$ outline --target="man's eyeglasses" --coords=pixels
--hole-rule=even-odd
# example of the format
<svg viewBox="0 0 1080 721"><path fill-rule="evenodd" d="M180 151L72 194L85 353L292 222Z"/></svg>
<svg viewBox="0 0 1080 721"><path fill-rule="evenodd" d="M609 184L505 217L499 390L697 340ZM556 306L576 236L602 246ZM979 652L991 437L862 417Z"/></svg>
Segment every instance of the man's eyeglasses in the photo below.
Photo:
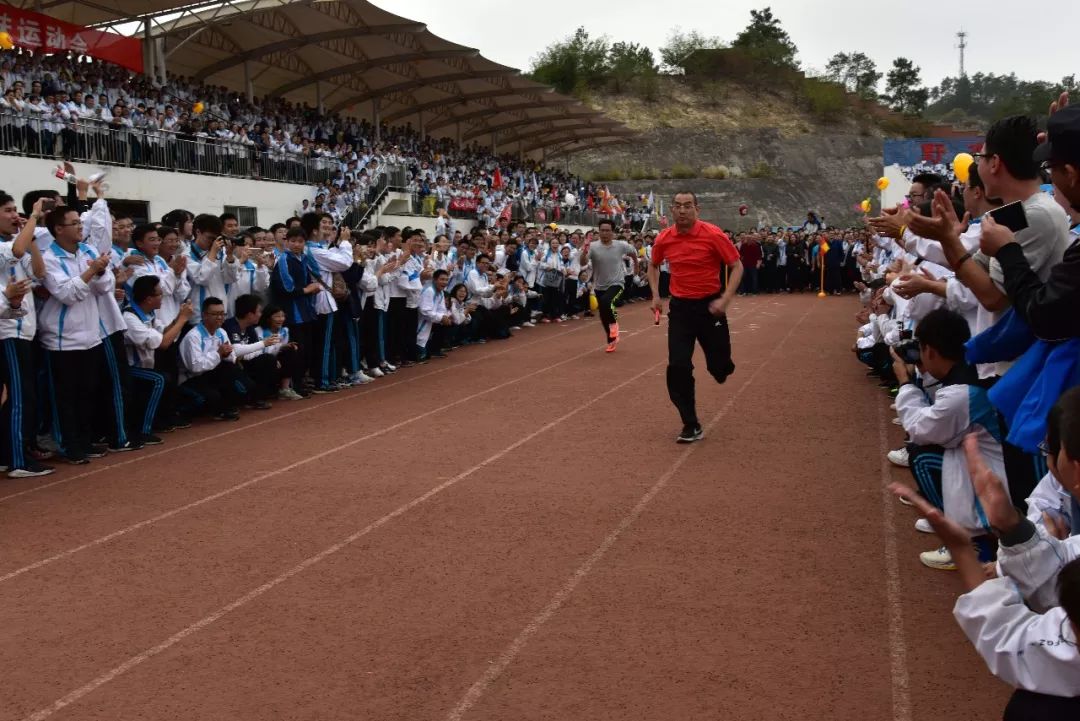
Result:
<svg viewBox="0 0 1080 721"><path fill-rule="evenodd" d="M1049 457L1057 456L1057 452L1052 450L1049 446L1045 440L1038 443L1037 450L1043 455Z"/></svg>

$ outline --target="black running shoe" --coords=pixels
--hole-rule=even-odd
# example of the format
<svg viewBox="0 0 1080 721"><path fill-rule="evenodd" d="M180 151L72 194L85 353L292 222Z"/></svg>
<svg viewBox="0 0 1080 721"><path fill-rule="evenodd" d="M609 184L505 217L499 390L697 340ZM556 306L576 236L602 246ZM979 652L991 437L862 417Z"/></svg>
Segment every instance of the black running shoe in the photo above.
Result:
<svg viewBox="0 0 1080 721"><path fill-rule="evenodd" d="M703 431L700 425L685 425L676 439L677 443L692 443L701 440L703 437Z"/></svg>

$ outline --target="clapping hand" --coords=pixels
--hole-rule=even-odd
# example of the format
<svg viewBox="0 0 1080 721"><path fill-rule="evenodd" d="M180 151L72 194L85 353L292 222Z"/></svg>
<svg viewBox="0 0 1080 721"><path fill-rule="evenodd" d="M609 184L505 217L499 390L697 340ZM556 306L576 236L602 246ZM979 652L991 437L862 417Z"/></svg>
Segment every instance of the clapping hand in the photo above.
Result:
<svg viewBox="0 0 1080 721"><path fill-rule="evenodd" d="M262 342L265 348L272 347L278 345L281 341L280 336L276 334L266 337Z"/></svg>
<svg viewBox="0 0 1080 721"><path fill-rule="evenodd" d="M26 279L8 283L4 288L4 294L8 301L10 306L14 308L20 306L23 298L30 290L32 285L30 279Z"/></svg>
<svg viewBox="0 0 1080 721"><path fill-rule="evenodd" d="M893 286L894 291L901 297L909 300L914 297L923 293L930 292L933 287L932 283L935 279L924 269L920 269L919 273L905 273L900 276L898 280Z"/></svg>
<svg viewBox="0 0 1080 721"><path fill-rule="evenodd" d="M233 351L233 347L230 343L226 342L221 344L218 349L218 353L221 358L226 358L231 355Z"/></svg>
<svg viewBox="0 0 1080 721"><path fill-rule="evenodd" d="M967 228L970 218L970 213L965 213L963 219L958 218L952 200L947 193L939 189L935 193L932 205L933 213L932 217L913 214L909 220L909 225L912 231L921 237L940 242L944 245L958 242L960 236Z"/></svg>
<svg viewBox="0 0 1080 721"><path fill-rule="evenodd" d="M975 492L985 512L993 531L998 535L1012 531L1024 519L1014 506L1003 482L987 465L979 449L979 431L966 435L963 445L969 472Z"/></svg>

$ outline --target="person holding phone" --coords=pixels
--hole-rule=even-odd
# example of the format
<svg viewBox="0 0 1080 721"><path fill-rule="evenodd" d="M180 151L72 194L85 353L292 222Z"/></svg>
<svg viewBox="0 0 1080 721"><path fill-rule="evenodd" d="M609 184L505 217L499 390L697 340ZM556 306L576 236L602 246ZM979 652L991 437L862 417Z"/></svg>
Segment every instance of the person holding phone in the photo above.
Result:
<svg viewBox="0 0 1080 721"><path fill-rule="evenodd" d="M726 311L741 282L743 270L739 252L720 228L699 220L700 208L695 194L690 191L675 193L671 207L675 223L657 236L648 270L654 310L663 312L663 301L659 292L659 268L666 260L670 266L670 307L669 311L667 385L670 399L679 412L684 427L675 440L679 443L690 443L703 439L703 432L696 411L692 357L695 343L700 344L705 354L708 371L719 384L734 372ZM721 292L720 275L724 265L732 269L726 289Z"/></svg>
<svg viewBox="0 0 1080 721"><path fill-rule="evenodd" d="M1052 267L1045 283L1031 267L1013 229L993 218L983 222L982 251L996 259L1003 269L1006 291L1017 313L1025 320L1036 336L1045 340L1058 340L1080 337L1080 262L1080 224L1072 230L1073 241L1058 264ZM1080 106L1067 106L1058 110L1056 104L1052 109L1047 131L1048 141L1036 148L1033 159L1048 169L1054 186L1074 209L1080 206Z"/></svg>

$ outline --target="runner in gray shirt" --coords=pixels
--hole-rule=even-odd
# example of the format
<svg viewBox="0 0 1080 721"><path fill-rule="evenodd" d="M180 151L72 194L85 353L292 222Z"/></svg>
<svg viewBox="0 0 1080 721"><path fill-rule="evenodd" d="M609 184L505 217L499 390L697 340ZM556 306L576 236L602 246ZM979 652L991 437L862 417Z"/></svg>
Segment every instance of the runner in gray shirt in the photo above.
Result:
<svg viewBox="0 0 1080 721"><path fill-rule="evenodd" d="M614 239L614 225L612 220L600 220L598 225L599 243L587 243L583 246L579 255L579 265L584 266L588 263L592 263L592 275L599 314L608 343L606 352L614 352L618 340L619 331L617 311L614 303L622 296L625 275L623 257L632 257L636 267L638 256L636 249L628 242Z"/></svg>

